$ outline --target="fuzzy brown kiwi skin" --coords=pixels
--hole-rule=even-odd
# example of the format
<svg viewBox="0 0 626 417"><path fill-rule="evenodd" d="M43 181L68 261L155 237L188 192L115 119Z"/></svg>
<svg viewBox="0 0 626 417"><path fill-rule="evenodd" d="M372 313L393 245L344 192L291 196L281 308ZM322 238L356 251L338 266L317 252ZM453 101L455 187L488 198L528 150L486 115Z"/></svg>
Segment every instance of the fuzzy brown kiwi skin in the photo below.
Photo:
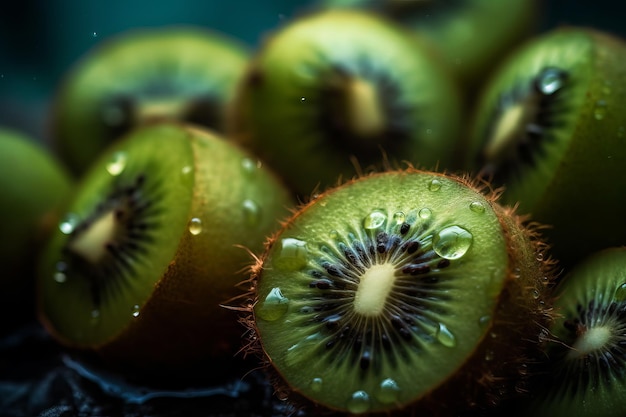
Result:
<svg viewBox="0 0 626 417"><path fill-rule="evenodd" d="M551 290L554 285L558 263L548 255L549 247L541 237L542 225L517 214L514 207L503 206L497 203L502 190L494 190L486 181L444 173L436 173L454 179L483 194L496 212L509 246L508 256L510 262L505 287L499 295L496 310L488 332L471 357L443 387L436 388L417 404L394 411L392 415L473 416L493 413L497 416L500 408L525 395L528 391L527 385L536 371L535 366L541 362L540 343L546 336L546 330L556 317L552 308ZM290 387L273 365L271 359L264 349L255 323L254 306L259 300L256 293L257 283L264 270L263 265L271 249L283 231L291 227L298 217L319 199L339 187L348 186L359 179L380 174L376 172L370 172L326 190L292 210L294 215L282 222L280 229L266 239L264 252L258 256L250 267L250 276L247 282L249 289L242 297L244 301L240 310L244 312L239 321L247 328L242 354L255 356L265 370L278 398L290 402L295 410L303 410L314 415L341 416L346 414L316 403ZM425 172L409 166L405 173ZM523 324L519 324L519 317L531 317ZM366 415L390 415L382 412ZM519 339L519 345L510 342Z"/></svg>

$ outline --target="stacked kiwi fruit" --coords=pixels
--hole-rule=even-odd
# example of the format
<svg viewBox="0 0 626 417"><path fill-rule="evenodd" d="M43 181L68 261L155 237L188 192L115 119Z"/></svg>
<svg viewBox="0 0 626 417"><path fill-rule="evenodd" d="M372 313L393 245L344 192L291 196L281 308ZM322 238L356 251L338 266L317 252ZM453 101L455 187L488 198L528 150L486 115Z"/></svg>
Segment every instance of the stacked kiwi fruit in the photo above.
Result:
<svg viewBox="0 0 626 417"><path fill-rule="evenodd" d="M476 1L435 2L383 1L377 2L319 2L281 25L254 51L219 33L191 27L171 27L129 32L103 42L79 60L59 85L49 123L52 152L39 158L26 137L0 146L14 151L9 171L23 170L21 186L8 188L13 206L3 202L0 212L20 221L1 238L5 263L19 260L5 287L22 280L30 287L19 296L33 302L40 322L61 345L124 373L181 382L231 374L262 366L276 397L311 415L498 415L515 410L518 415L622 415L626 405L619 385L625 373L626 221L618 204L624 180L626 117L620 113L626 97L626 44L620 37L591 28L566 27L535 33L526 17L540 9L536 2L510 2L503 12L498 2ZM488 16L505 14L500 22L469 50L459 47L464 36ZM254 365L234 361L253 358Z"/></svg>

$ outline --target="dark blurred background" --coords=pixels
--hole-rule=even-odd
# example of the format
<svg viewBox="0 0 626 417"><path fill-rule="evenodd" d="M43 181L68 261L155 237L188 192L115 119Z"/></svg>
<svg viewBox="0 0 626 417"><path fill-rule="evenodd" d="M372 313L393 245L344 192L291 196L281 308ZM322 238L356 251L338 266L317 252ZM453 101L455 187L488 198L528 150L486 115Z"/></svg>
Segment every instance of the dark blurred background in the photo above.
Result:
<svg viewBox="0 0 626 417"><path fill-rule="evenodd" d="M139 0L21 0L12 3L10 8L4 7L0 15L0 125L21 129L39 138L45 137L45 118L48 110L48 101L63 73L88 49L112 35L130 28L182 23L204 25L236 37L253 47L257 46L264 35L295 15L313 1L306 0L181 0L173 1ZM593 26L622 36L626 34L626 5L616 0L544 0L544 14L537 16L537 22L542 31L562 24Z"/></svg>

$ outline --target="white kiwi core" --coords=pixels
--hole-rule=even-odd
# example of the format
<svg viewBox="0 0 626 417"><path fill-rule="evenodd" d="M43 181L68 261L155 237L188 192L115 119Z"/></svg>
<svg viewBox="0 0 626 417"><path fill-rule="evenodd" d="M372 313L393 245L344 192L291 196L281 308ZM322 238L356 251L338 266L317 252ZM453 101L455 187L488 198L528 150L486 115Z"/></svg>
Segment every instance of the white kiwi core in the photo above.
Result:
<svg viewBox="0 0 626 417"><path fill-rule="evenodd" d="M580 334L567 356L568 359L579 359L595 351L600 350L606 347L611 337L611 331L610 327L602 326L604 327L596 327L590 328Z"/></svg>
<svg viewBox="0 0 626 417"><path fill-rule="evenodd" d="M395 269L392 264L386 263L384 264L378 264L371 267L360 277L360 281L355 295L354 306L354 311L359 314L370 317L377 316L383 311L387 297L391 290L395 281Z"/></svg>
<svg viewBox="0 0 626 417"><path fill-rule="evenodd" d="M98 263L108 253L107 244L114 240L117 232L117 226L118 222L114 211L108 211L101 216L73 239L69 245L69 249L74 253L80 256L91 263Z"/></svg>
<svg viewBox="0 0 626 417"><path fill-rule="evenodd" d="M373 137L383 133L385 127L385 118L383 109L381 107L381 101L378 96L375 86L370 82L357 78L348 81L346 94L348 123L353 133L362 137Z"/></svg>

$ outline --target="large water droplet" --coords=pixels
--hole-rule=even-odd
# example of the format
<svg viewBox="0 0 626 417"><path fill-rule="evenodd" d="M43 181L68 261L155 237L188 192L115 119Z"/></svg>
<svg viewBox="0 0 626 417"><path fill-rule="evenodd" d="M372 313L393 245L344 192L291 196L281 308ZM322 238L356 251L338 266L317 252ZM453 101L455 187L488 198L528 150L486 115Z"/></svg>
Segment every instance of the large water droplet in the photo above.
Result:
<svg viewBox="0 0 626 417"><path fill-rule="evenodd" d="M355 414L360 414L369 411L370 407L370 397L364 390L360 390L353 393L348 401L347 406L348 411Z"/></svg>
<svg viewBox="0 0 626 417"><path fill-rule="evenodd" d="M433 237L433 250L440 256L447 259L457 259L463 256L469 249L473 241L473 237L471 233L465 229L455 225L444 228Z"/></svg>
<svg viewBox="0 0 626 417"><path fill-rule="evenodd" d="M432 211L428 208L423 208L419 210L418 215L421 219L425 220L430 218L432 214Z"/></svg>
<svg viewBox="0 0 626 417"><path fill-rule="evenodd" d="M186 165L181 169L181 173L186 176L186 175L190 174L193 170L192 166Z"/></svg>
<svg viewBox="0 0 626 417"><path fill-rule="evenodd" d="M131 312L132 316L135 318L139 317L140 313L140 306L137 304L136 304L132 307Z"/></svg>
<svg viewBox="0 0 626 417"><path fill-rule="evenodd" d="M393 218L394 222L398 225L400 225L405 222L406 218L406 216L404 212L400 211L395 213L394 212Z"/></svg>
<svg viewBox="0 0 626 417"><path fill-rule="evenodd" d="M273 321L277 320L286 314L289 306L289 299L283 295L281 289L276 287L271 289L271 290L260 305L255 310L256 315L260 318L267 321Z"/></svg>
<svg viewBox="0 0 626 417"><path fill-rule="evenodd" d="M626 301L626 283L622 283L622 284L618 286L615 292L614 296L614 300L618 302L621 302Z"/></svg>
<svg viewBox="0 0 626 417"><path fill-rule="evenodd" d="M201 233L202 231L202 222L200 218L193 217L189 222L188 227L189 232L193 235L197 235Z"/></svg>
<svg viewBox="0 0 626 417"><path fill-rule="evenodd" d="M260 209L257 203L249 199L245 199L242 204L244 214L244 218L247 224L252 226L257 224L259 220L260 216Z"/></svg>
<svg viewBox="0 0 626 417"><path fill-rule="evenodd" d="M485 209L485 207L483 203L478 201L473 201L475 202L471 202L469 206L470 210L476 213L484 213Z"/></svg>
<svg viewBox="0 0 626 417"><path fill-rule="evenodd" d="M549 95L553 94L557 91L562 88L565 82L567 75L564 71L557 68L546 68L538 74L536 81L536 86L539 91L545 95Z"/></svg>
<svg viewBox="0 0 626 417"><path fill-rule="evenodd" d="M322 378L313 378L311 382L311 389L315 392L319 392L321 391L323 386L323 382Z"/></svg>
<svg viewBox="0 0 626 417"><path fill-rule="evenodd" d="M388 379L383 380L379 386L378 390L375 394L376 399L382 403L387 404L392 404L397 402L400 391L400 389L396 381L390 378L386 378Z"/></svg>
<svg viewBox="0 0 626 417"><path fill-rule="evenodd" d="M368 230L372 230L384 227L387 219L387 215L383 211L379 210L374 210L364 218L363 223L363 227Z"/></svg>
<svg viewBox="0 0 626 417"><path fill-rule="evenodd" d="M65 218L60 222L59 226L59 230L64 234L68 235L72 233L77 225L79 224L79 219L77 215L70 213L71 214L67 214Z"/></svg>
<svg viewBox="0 0 626 417"><path fill-rule="evenodd" d="M113 176L117 176L121 174L124 170L126 166L127 160L126 153L122 152L116 152L112 157L111 161L107 162L106 169L109 174Z"/></svg>
<svg viewBox="0 0 626 417"><path fill-rule="evenodd" d="M431 191L438 191L440 190L442 185L441 181L437 179L432 179L434 180L431 180L428 186L428 189Z"/></svg>
<svg viewBox="0 0 626 417"><path fill-rule="evenodd" d="M280 241L280 246L278 249L277 255L273 258L272 264L279 269L286 270L299 270L308 264L308 250L304 241L293 238L285 238Z"/></svg>
<svg viewBox="0 0 626 417"><path fill-rule="evenodd" d="M436 339L443 345L450 348L456 346L456 338L448 328L443 323L439 323L439 327L436 333Z"/></svg>

